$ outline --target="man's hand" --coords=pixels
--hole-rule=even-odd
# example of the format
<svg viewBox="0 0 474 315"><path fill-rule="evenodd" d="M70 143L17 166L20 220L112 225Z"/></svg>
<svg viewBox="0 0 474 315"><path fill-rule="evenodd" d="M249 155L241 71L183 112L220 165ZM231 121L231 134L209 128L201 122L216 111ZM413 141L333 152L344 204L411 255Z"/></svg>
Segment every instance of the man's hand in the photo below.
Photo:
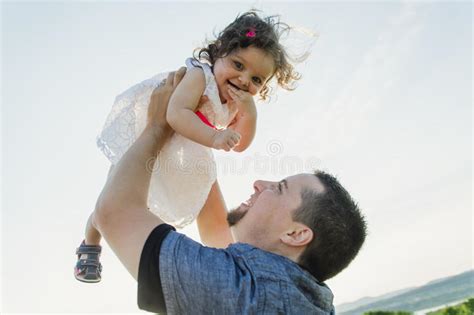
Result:
<svg viewBox="0 0 474 315"><path fill-rule="evenodd" d="M148 110L147 117L147 126L155 126L159 128L162 132L167 132L171 133L171 128L168 124L166 120L166 113L170 97L184 76L186 69L185 67L181 67L177 72L170 72L164 84L160 84L152 93Z"/></svg>

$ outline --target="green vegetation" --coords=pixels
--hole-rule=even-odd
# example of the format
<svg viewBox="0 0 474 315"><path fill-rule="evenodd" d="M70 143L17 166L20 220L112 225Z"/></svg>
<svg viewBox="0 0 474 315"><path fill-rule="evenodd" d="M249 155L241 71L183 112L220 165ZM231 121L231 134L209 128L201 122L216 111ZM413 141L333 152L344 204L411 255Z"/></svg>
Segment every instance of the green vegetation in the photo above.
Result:
<svg viewBox="0 0 474 315"><path fill-rule="evenodd" d="M369 302L365 303L354 303L354 307L345 306L344 309L337 312L338 315L356 315L365 314L376 315L388 314L392 315L397 314L411 314L409 313L400 313L400 309L406 312L414 312L420 310L430 309L458 301L473 298L474 286L474 269L469 271L450 277L432 281L426 285L408 290L398 294L380 298L371 298ZM468 308L468 313L455 313L451 310L447 313L439 313L444 315L453 314L465 314L474 315L472 310ZM381 310L388 311L388 313L375 313L374 310ZM437 312L432 315L438 315Z"/></svg>
<svg viewBox="0 0 474 315"><path fill-rule="evenodd" d="M470 315L474 314L474 298L470 298L470 299L463 303L457 305L444 308L433 312L429 312L428 315Z"/></svg>
<svg viewBox="0 0 474 315"><path fill-rule="evenodd" d="M451 306L431 312L427 313L427 315L474 315L474 298L471 298L463 303L453 306ZM412 315L412 312L400 311L370 311L363 314L364 315Z"/></svg>

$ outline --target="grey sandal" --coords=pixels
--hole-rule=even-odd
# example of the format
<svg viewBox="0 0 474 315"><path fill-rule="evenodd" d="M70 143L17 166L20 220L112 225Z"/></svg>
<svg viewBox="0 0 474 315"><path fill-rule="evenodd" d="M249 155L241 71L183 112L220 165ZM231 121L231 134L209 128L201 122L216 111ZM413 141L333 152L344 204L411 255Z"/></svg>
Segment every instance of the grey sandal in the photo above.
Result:
<svg viewBox="0 0 474 315"><path fill-rule="evenodd" d="M83 282L90 283L98 283L101 279L102 264L99 261L101 250L101 245L86 245L84 240L78 248L77 247L76 253L78 256L78 260L74 269L74 274L76 279ZM81 259L81 254L87 254L87 258Z"/></svg>

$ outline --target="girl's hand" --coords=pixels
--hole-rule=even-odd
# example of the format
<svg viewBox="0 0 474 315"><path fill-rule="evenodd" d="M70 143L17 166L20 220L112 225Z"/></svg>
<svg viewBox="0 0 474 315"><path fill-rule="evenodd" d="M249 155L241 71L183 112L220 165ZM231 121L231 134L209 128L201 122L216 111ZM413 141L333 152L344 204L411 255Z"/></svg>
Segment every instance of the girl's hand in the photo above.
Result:
<svg viewBox="0 0 474 315"><path fill-rule="evenodd" d="M252 117L256 117L256 108L255 103L253 97L250 93L240 90L237 89L232 86L229 86L229 94L237 109L241 115L251 115Z"/></svg>
<svg viewBox="0 0 474 315"><path fill-rule="evenodd" d="M221 130L217 131L217 132L213 138L213 143L212 147L215 149L221 149L227 151L229 151L233 148L239 143L241 136L239 133L233 130L229 129L224 129L226 130Z"/></svg>

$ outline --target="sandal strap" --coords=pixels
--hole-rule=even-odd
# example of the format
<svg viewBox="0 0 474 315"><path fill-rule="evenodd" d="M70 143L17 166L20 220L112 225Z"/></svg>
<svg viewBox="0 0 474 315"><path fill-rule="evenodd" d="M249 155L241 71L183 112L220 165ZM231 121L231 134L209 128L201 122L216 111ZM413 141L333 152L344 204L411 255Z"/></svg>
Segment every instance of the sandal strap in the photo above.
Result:
<svg viewBox="0 0 474 315"><path fill-rule="evenodd" d="M100 254L101 252L101 246L99 245L86 245L83 243L76 249L76 253L77 255L84 254Z"/></svg>
<svg viewBox="0 0 474 315"><path fill-rule="evenodd" d="M76 267L78 268L91 266L92 267L97 267L100 271L102 267L99 261L95 260L85 259L81 259L77 262Z"/></svg>

